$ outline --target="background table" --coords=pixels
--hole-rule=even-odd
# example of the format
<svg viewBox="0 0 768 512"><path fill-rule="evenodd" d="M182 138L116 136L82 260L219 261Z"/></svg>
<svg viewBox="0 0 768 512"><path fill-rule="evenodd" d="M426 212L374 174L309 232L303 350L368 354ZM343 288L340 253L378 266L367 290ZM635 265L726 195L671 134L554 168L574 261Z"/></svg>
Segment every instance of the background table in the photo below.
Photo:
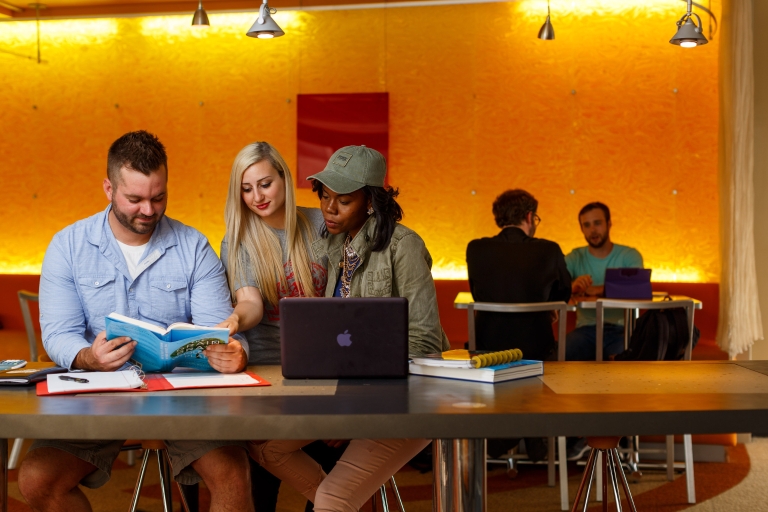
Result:
<svg viewBox="0 0 768 512"><path fill-rule="evenodd" d="M666 300L692 300L694 303L694 308L698 310L703 309L703 304L700 300L681 295L655 294L652 299L648 299L648 302L656 303L665 301ZM579 308L590 309L595 309L598 297L580 297L575 298L576 304ZM642 302L642 299L628 299L627 302ZM610 299L613 300L622 300L620 299Z"/></svg>
<svg viewBox="0 0 768 512"><path fill-rule="evenodd" d="M700 310L704 307L702 301L682 295L671 295L656 292L651 299L646 300L638 299L603 299L610 300L613 306L605 309L616 309L619 304L618 309L623 309L624 313L624 348L627 349L641 309L658 305L662 303L673 301L693 301L693 309L690 320L693 321L692 317L695 310ZM578 308L589 309L595 309L599 297L582 297L575 300ZM603 348L602 343L596 343L596 360L600 361L603 360ZM690 349L686 354L686 358L690 359Z"/></svg>
<svg viewBox="0 0 768 512"><path fill-rule="evenodd" d="M102 396L37 397L31 389L7 388L0 390L0 430L3 479L7 455L7 437L92 439L129 438L168 439L219 439L428 438L442 440L444 446L457 440L507 437L706 433L745 432L762 429L768 421L768 362L695 361L691 362L546 362L544 376L493 385L416 376L403 380L283 381L276 366L250 368L275 384L271 387L143 393L125 393ZM437 466L435 475L438 510L457 509L460 504L445 503L444 467ZM3 480L0 509L6 509L7 491ZM469 444L470 450L483 456L481 443ZM464 510L484 510L482 502ZM469 471L477 480L481 471ZM460 461L452 460L455 468L461 466Z"/></svg>

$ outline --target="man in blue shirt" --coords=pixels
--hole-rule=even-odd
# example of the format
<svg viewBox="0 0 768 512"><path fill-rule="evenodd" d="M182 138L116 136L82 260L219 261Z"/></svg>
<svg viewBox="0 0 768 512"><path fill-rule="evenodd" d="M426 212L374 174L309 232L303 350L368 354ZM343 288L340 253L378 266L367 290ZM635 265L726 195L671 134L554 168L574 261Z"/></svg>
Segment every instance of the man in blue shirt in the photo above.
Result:
<svg viewBox="0 0 768 512"><path fill-rule="evenodd" d="M599 297L604 295L604 282L606 268L643 268L642 256L636 249L626 246L615 244L610 240L611 218L609 209L604 203L592 202L583 207L579 213L580 228L589 246L575 249L564 257L569 273L573 276L572 285L572 296L577 299L584 296ZM566 360L596 360L596 323L595 310L580 309L577 314L577 328L566 337ZM619 310L605 310L603 348L604 357L617 354L624 350L623 312Z"/></svg>
<svg viewBox="0 0 768 512"><path fill-rule="evenodd" d="M45 255L40 282L40 321L45 349L54 362L69 369L112 371L122 368L133 354L136 342L124 337L106 340L105 318L111 311L163 326L179 321L211 326L222 322L233 312L223 266L202 233L164 216L167 200L167 160L165 149L156 136L144 131L127 133L111 144L103 188L111 204L102 212L69 226L55 235ZM20 468L19 490L34 510L59 511L91 511L89 501L78 485L96 488L106 483L123 441L37 440ZM225 441L166 441L176 481L191 485L203 479L211 494L211 511L237 510L252 511L248 458L244 443ZM228 344L208 346L204 352L213 368L224 373L240 372L246 367L248 350L245 342L231 337Z"/></svg>

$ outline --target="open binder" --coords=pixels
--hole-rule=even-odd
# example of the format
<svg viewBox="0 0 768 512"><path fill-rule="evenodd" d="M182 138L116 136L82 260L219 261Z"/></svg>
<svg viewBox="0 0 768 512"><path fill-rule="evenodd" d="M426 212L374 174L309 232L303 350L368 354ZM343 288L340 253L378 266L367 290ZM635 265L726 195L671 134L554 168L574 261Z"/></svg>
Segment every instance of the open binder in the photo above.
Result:
<svg viewBox="0 0 768 512"><path fill-rule="evenodd" d="M226 374L214 372L187 372L160 374L149 374L143 377L133 369L115 372L83 372L49 375L48 379L37 383L36 392L37 396L45 396L102 392L141 392L164 391L180 389L271 386L269 382L249 371L233 374ZM60 380L62 376L89 381L83 382Z"/></svg>

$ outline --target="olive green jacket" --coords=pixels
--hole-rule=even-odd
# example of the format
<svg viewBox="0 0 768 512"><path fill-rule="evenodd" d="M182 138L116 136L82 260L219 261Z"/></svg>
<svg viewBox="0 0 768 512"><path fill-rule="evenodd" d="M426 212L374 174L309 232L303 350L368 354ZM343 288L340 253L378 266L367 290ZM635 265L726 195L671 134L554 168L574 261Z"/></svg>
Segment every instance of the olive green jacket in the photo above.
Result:
<svg viewBox="0 0 768 512"><path fill-rule="evenodd" d="M408 299L409 313L409 355L414 356L448 350L450 346L440 323L435 286L431 273L432 259L422 239L417 233L401 224L397 224L388 247L378 252L371 252L376 225L375 217L371 216L352 241L352 246L360 258L360 263L354 272L350 286L350 297L404 297ZM340 264L343 260L343 244L347 234L339 234L315 241L311 246L316 260L322 261L329 272L325 296L333 296L340 272Z"/></svg>

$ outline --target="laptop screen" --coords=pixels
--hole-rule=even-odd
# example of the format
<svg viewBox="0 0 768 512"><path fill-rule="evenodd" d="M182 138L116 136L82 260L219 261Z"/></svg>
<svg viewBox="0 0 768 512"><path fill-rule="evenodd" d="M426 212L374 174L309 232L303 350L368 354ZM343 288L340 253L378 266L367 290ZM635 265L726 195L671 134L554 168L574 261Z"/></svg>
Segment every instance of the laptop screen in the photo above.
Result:
<svg viewBox="0 0 768 512"><path fill-rule="evenodd" d="M651 269L637 268L610 268L606 269L605 280L605 297L617 299L652 299L651 274Z"/></svg>
<svg viewBox="0 0 768 512"><path fill-rule="evenodd" d="M406 298L287 298L280 301L280 333L283 376L287 378L344 378L407 377L408 343L408 303Z"/></svg>

